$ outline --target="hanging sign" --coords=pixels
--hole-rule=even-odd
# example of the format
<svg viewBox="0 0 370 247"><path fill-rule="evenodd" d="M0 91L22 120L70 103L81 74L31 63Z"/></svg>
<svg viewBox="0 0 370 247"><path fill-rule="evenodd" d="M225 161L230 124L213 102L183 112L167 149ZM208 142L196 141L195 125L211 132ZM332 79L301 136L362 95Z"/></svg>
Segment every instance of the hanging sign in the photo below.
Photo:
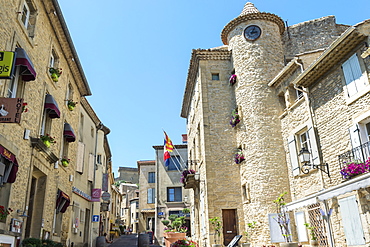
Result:
<svg viewBox="0 0 370 247"><path fill-rule="evenodd" d="M0 123L20 123L22 111L23 109L23 99L21 98L0 98Z"/></svg>
<svg viewBox="0 0 370 247"><path fill-rule="evenodd" d="M0 79L9 79L12 77L14 65L15 63L15 54L14 52L4 51L0 51Z"/></svg>

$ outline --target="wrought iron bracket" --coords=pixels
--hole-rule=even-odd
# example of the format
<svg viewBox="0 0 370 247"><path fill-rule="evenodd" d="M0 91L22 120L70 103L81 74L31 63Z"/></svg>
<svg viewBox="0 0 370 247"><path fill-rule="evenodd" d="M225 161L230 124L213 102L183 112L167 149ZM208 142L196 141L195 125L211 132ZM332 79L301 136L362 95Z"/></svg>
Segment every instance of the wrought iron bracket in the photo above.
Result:
<svg viewBox="0 0 370 247"><path fill-rule="evenodd" d="M330 177L330 173L328 163L325 163L317 165L308 163L304 163L301 168L302 173L307 174L309 173L311 169L318 169L325 173ZM326 168L326 169L323 168L327 167Z"/></svg>

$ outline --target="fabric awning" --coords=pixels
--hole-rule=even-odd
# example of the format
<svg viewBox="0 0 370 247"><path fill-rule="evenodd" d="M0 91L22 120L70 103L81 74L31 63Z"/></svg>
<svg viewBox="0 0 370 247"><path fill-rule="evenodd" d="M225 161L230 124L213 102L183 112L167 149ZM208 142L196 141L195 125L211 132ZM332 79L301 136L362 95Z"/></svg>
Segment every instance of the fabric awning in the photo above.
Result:
<svg viewBox="0 0 370 247"><path fill-rule="evenodd" d="M67 141L70 142L74 142L76 139L74 132L70 124L66 123L64 123L64 132L63 134Z"/></svg>
<svg viewBox="0 0 370 247"><path fill-rule="evenodd" d="M70 204L70 198L67 194L62 191L58 189L56 204L57 213L58 212L64 213L67 209Z"/></svg>
<svg viewBox="0 0 370 247"><path fill-rule="evenodd" d="M141 213L155 213L155 209L153 208L154 209L151 208L149 209L143 209L142 208Z"/></svg>
<svg viewBox="0 0 370 247"><path fill-rule="evenodd" d="M44 108L50 110L49 113L49 117L52 118L60 118L60 111L58 106L56 102L52 96L53 95L47 94L45 100Z"/></svg>
<svg viewBox="0 0 370 247"><path fill-rule="evenodd" d="M323 190L311 195L292 202L286 204L287 211L289 211L302 207L311 205L316 203L319 201L324 201L343 194L364 188L370 187L370 172L352 179L332 187Z"/></svg>
<svg viewBox="0 0 370 247"><path fill-rule="evenodd" d="M22 76L22 80L25 81L31 81L36 79L36 72L32 63L27 54L25 50L21 48L16 48L15 53L16 51L16 57L15 66L19 66L21 67L20 74Z"/></svg>
<svg viewBox="0 0 370 247"><path fill-rule="evenodd" d="M0 145L0 155L12 163L11 169L10 171L6 182L9 183L14 183L16 179L18 170L18 165L17 161L16 156L9 151L7 149Z"/></svg>

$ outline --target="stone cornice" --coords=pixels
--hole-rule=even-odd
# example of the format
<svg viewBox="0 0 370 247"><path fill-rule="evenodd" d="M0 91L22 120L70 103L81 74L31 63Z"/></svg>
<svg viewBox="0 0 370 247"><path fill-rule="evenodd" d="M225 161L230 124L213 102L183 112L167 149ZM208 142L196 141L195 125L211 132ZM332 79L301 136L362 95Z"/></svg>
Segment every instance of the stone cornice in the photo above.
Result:
<svg viewBox="0 0 370 247"><path fill-rule="evenodd" d="M48 1L50 0L44 0L43 3L48 16L50 22L54 29L56 34L56 38L59 42L63 50L63 54L71 70L72 75L75 79L80 92L84 96L88 96L92 94L86 78L81 64L76 50L69 32L61 10L57 0Z"/></svg>
<svg viewBox="0 0 370 247"><path fill-rule="evenodd" d="M196 49L198 50L193 49L189 67L188 72L187 80L184 94L182 108L181 113L181 117L187 118L191 100L194 88L200 60L231 60L231 52L225 48L223 49Z"/></svg>
<svg viewBox="0 0 370 247"><path fill-rule="evenodd" d="M312 63L309 67L294 80L292 83L300 86L307 87L316 81L336 65L348 56L349 53L365 40L366 37L367 36L357 31L355 27L350 27L323 52L323 54L318 57L316 61Z"/></svg>
<svg viewBox="0 0 370 247"><path fill-rule="evenodd" d="M299 66L300 60L296 57L288 63L279 73L274 79L269 82L268 86L272 86L277 85L289 75L295 71Z"/></svg>
<svg viewBox="0 0 370 247"><path fill-rule="evenodd" d="M274 14L262 12L263 13L252 13L245 15L239 16L234 19L227 24L224 28L221 33L221 39L223 43L223 44L228 45L228 35L233 28L243 22L251 20L261 20L270 21L276 23L279 27L280 33L282 34L285 30L285 25L282 19L278 16Z"/></svg>

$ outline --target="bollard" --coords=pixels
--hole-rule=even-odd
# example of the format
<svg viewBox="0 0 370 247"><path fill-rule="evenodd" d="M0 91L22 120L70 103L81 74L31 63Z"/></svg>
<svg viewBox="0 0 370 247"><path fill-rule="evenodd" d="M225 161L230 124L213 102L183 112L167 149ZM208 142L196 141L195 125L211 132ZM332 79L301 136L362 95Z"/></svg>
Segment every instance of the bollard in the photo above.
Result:
<svg viewBox="0 0 370 247"><path fill-rule="evenodd" d="M138 247L149 247L149 234L139 234L138 239Z"/></svg>
<svg viewBox="0 0 370 247"><path fill-rule="evenodd" d="M99 236L98 238L97 236L96 243L96 247L105 247L106 245L106 240L105 236Z"/></svg>

